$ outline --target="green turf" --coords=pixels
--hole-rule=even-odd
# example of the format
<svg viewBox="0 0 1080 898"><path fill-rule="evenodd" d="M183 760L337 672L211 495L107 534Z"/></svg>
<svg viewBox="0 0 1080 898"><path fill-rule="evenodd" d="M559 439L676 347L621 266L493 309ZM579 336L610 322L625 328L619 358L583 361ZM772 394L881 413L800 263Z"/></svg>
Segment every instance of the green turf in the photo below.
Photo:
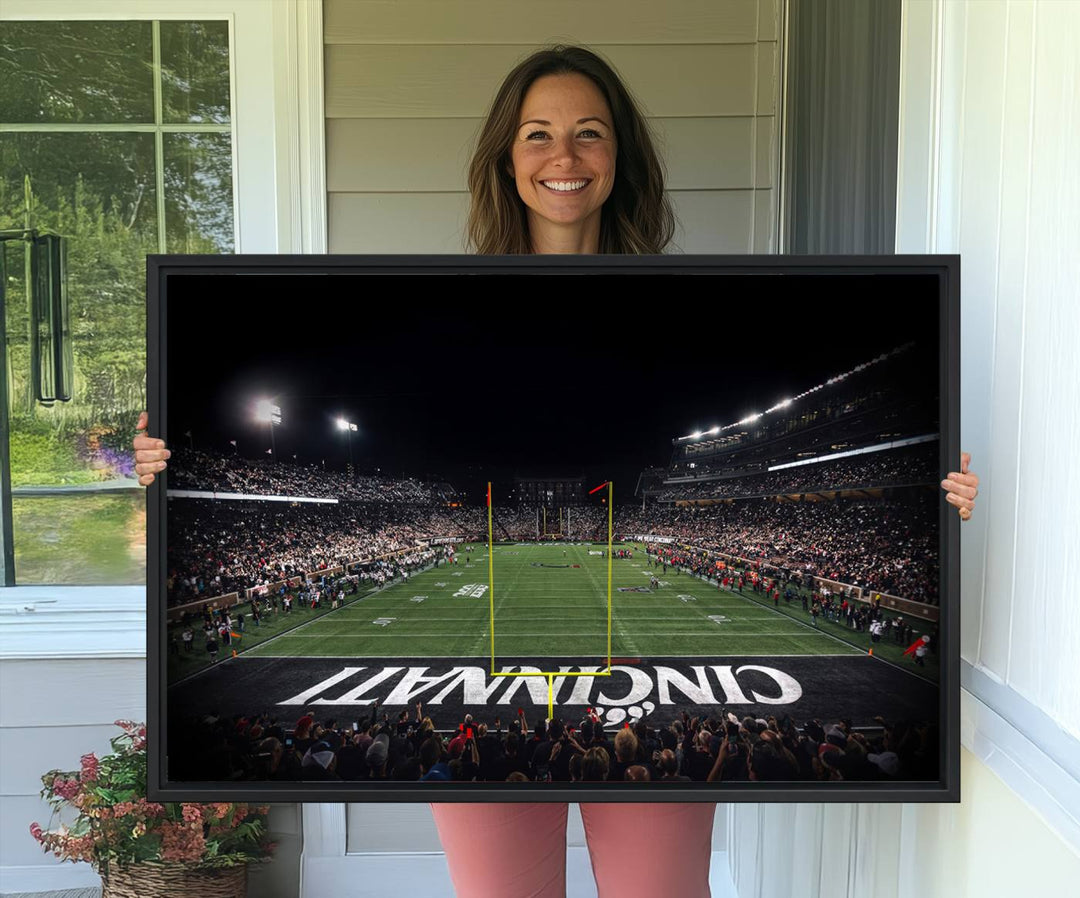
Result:
<svg viewBox="0 0 1080 898"><path fill-rule="evenodd" d="M613 559L612 656L617 657L720 657L734 655L847 655L864 653L871 645L869 636L820 619L816 630L798 600L777 610L753 596L724 591L687 573L658 572L638 546L632 560ZM490 655L489 593L483 588L476 597L454 595L467 586L488 586L487 547L481 547L465 565L466 551L459 551L459 565L434 568L249 649L248 654L263 657L317 656L354 657L486 657ZM495 660L523 657L574 657L593 664L607 657L607 559L587 554L598 547L555 545L495 546ZM882 643L874 649L876 655L914 669L899 647ZM653 572L666 584L651 594L618 593L617 586L647 586ZM936 665L914 671L936 681ZM533 567L534 562L550 565L579 564L579 568ZM379 618L393 618L386 626L374 623ZM412 602L414 596L425 596L424 602Z"/></svg>
<svg viewBox="0 0 1080 898"><path fill-rule="evenodd" d="M245 628L239 641L232 641L228 647L219 643L218 662L211 662L205 648L205 636L201 615L190 623L194 638L192 652L185 651L180 640L185 625L176 621L168 626L168 637L176 636L178 652L167 651L167 676L170 684L230 657L233 651L241 653L274 637L308 623L331 612L328 605L314 608L295 601L289 614L279 610L266 613L257 627L250 613L250 603L245 601L233 613L243 615L245 619ZM346 598L345 607L369 594L367 589Z"/></svg>

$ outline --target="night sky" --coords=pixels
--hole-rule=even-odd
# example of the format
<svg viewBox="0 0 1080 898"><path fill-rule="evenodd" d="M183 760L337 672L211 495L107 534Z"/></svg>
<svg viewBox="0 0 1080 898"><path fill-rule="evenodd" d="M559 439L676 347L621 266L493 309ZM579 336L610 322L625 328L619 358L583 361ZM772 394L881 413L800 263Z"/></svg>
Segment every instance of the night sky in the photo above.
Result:
<svg viewBox="0 0 1080 898"><path fill-rule="evenodd" d="M914 338L930 370L937 370L937 280L917 275L707 276L674 273L654 275L288 275L172 275L167 292L167 440L183 447L189 429L196 448L225 454L236 439L240 456L266 458L269 428L253 419L256 399L275 397L285 420L273 431L278 457L342 470L349 458L345 435L333 425L339 415L359 425L351 448L358 471L445 477L470 490L485 478L585 474L589 484L611 478L632 488L643 467L670 463L673 437L734 422Z"/></svg>

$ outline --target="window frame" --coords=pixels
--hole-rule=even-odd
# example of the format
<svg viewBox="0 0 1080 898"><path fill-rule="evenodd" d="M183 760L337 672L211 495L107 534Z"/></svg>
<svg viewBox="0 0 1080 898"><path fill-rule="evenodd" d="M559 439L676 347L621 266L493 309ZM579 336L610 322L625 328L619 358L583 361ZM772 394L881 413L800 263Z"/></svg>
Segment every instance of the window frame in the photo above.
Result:
<svg viewBox="0 0 1080 898"><path fill-rule="evenodd" d="M304 0L64 0L43 5L32 0L4 0L0 21L124 20L226 20L229 24L231 118L235 253L326 253L325 137L324 133L322 3ZM132 658L146 655L146 586L77 586L45 584L0 587L0 659Z"/></svg>

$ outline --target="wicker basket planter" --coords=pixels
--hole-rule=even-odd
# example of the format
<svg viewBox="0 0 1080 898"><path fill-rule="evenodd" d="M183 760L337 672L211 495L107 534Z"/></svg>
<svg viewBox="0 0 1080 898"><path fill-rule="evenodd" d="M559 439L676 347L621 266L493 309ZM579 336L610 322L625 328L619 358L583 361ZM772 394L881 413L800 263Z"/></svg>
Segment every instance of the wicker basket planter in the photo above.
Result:
<svg viewBox="0 0 1080 898"><path fill-rule="evenodd" d="M80 771L51 770L42 776L42 797L53 810L52 823L62 814L69 822L52 831L32 822L28 830L45 852L61 860L90 863L102 878L102 898L246 898L247 865L271 860L275 846L269 836L269 806L250 806L246 802L160 803L146 799L148 771L146 725L122 719L115 724L124 732L110 740L113 752L98 758L93 752L80 757Z"/></svg>
<svg viewBox="0 0 1080 898"><path fill-rule="evenodd" d="M243 865L213 870L199 870L182 864L168 863L138 863L123 869L114 866L106 875L102 875L102 898L245 898L247 885L247 866Z"/></svg>

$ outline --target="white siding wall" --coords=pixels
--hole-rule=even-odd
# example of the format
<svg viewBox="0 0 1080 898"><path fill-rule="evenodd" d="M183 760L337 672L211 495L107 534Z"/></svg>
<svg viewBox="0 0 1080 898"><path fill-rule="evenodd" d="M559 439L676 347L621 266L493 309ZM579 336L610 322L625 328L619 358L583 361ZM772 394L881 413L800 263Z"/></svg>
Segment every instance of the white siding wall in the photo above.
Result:
<svg viewBox="0 0 1080 898"><path fill-rule="evenodd" d="M962 714L962 798L960 805L858 806L732 807L729 845L739 894L921 898L1003 895L1032 890L1074 891L1080 875L1080 701L1073 664L1080 651L1080 626L1072 585L1080 571L1080 506L1076 504L1080 433L1080 259L1076 249L1080 223L1080 4L1066 0L904 0L897 236L897 252L962 254L962 441L983 484L975 515L962 529L962 654L966 670Z"/></svg>
<svg viewBox="0 0 1080 898"><path fill-rule="evenodd" d="M598 0L586 3L557 0L537 6L524 0L449 3L441 0L327 0L324 4L328 220L331 253L463 253L463 229L468 200L464 180L475 137L498 84L514 64L539 46L559 42L588 44L611 60L647 110L669 172L668 184L678 218L677 249L688 253L776 252L779 76L779 0L716 3L705 0ZM573 31L548 31L547 23L573 23Z"/></svg>
<svg viewBox="0 0 1080 898"><path fill-rule="evenodd" d="M739 898L839 898L843 896L885 898L990 898L1050 889L1072 894L1080 872L1080 857L1045 820L1004 784L998 776L966 749L960 763L965 798L961 804L943 805L927 804L733 805L733 832L739 832L728 853Z"/></svg>
<svg viewBox="0 0 1080 898"><path fill-rule="evenodd" d="M107 753L110 749L108 740L121 732L111 724L117 719L145 720L145 662L142 658L120 659L91 658L63 660L2 660L0 664L0 785L3 812L0 816L0 868L37 866L45 861L40 847L28 834L31 821L48 824L50 809L39 797L41 775L51 769L78 770L80 756L88 752ZM98 882L87 864L64 866L62 875L73 884Z"/></svg>
<svg viewBox="0 0 1080 898"><path fill-rule="evenodd" d="M954 138L941 146L939 178L953 187L931 250L963 253L963 441L980 460L988 484L986 512L974 527L964 561L963 655L970 663L1045 711L1076 739L1080 739L1080 691L1076 687L1074 660L1080 651L1080 623L1070 585L1080 573L1080 475L1080 371L1075 348L1080 340L1080 255L1075 251L1080 228L1080 69L1076 53L1080 37L1080 5L1068 2L1007 3L999 1L947 6L945 33L950 52L949 95L963 97Z"/></svg>

